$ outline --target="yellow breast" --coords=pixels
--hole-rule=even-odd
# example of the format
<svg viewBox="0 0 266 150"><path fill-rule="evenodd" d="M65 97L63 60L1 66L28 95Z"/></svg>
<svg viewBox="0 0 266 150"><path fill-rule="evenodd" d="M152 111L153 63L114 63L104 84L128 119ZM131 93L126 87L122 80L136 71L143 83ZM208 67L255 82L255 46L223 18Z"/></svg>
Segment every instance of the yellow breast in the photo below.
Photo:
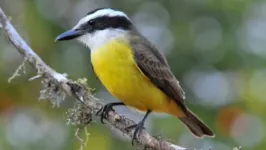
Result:
<svg viewBox="0 0 266 150"><path fill-rule="evenodd" d="M127 105L131 106L143 111L150 109L154 111L165 111L165 110L169 103L169 98L160 90L145 76L141 73L137 66L133 56L132 51L129 45L126 41L118 40L113 40L98 49L93 51L91 55L92 59L92 64L94 68L95 72L102 83L111 94L123 102Z"/></svg>

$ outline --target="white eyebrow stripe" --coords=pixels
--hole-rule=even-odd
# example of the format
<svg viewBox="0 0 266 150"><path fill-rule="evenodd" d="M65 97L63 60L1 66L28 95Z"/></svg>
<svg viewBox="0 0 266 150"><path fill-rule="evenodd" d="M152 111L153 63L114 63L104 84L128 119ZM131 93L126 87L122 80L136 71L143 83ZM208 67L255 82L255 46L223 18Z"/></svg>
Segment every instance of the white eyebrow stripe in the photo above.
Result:
<svg viewBox="0 0 266 150"><path fill-rule="evenodd" d="M75 27L72 28L75 29L79 27L81 25L89 21L90 20L94 19L98 17L105 16L111 16L109 17L120 16L125 17L130 20L128 16L124 13L120 11L114 10L109 8L107 9L102 9L97 11L92 14L88 15L80 20Z"/></svg>

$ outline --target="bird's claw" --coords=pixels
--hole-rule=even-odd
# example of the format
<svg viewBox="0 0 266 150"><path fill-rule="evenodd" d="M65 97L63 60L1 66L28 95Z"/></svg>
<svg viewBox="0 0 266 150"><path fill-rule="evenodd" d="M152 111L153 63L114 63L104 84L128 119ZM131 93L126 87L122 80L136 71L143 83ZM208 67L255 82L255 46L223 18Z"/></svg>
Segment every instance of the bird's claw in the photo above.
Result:
<svg viewBox="0 0 266 150"><path fill-rule="evenodd" d="M143 125L144 127L144 122L140 122L140 123L129 126L124 129L128 131L130 130L134 128L135 128L133 135L132 142L132 146L134 143L134 141L138 141L137 137L138 133L142 132L140 131L144 128Z"/></svg>
<svg viewBox="0 0 266 150"><path fill-rule="evenodd" d="M107 104L103 106L96 114L97 116L100 115L101 116L101 120L100 118L102 124L104 124L106 123L102 120L107 119L109 111L112 111L110 110L114 111L113 107L112 109L112 104Z"/></svg>

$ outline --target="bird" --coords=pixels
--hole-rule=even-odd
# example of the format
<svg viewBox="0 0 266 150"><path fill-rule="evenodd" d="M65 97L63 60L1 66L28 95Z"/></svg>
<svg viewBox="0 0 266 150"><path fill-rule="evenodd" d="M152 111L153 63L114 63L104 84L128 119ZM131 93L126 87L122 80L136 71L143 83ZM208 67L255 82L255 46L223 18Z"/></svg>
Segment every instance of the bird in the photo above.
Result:
<svg viewBox="0 0 266 150"><path fill-rule="evenodd" d="M146 37L141 34L125 12L112 8L99 8L89 12L82 18L78 22L73 28L63 33L56 37L56 41L76 40L83 44L90 49L91 64L94 72L97 77L108 91L116 98L122 102L108 103L97 113L101 115L101 121L107 118L110 110L114 111L113 106L125 105L146 113L139 123L126 127L126 130L134 129L132 141L136 140L139 133L144 127L145 120L153 112L164 113L172 115L180 119L181 121L195 137L202 138L206 136L211 137L215 136L211 129L192 112L185 104L185 93L181 87L179 82L173 74L165 57Z"/></svg>

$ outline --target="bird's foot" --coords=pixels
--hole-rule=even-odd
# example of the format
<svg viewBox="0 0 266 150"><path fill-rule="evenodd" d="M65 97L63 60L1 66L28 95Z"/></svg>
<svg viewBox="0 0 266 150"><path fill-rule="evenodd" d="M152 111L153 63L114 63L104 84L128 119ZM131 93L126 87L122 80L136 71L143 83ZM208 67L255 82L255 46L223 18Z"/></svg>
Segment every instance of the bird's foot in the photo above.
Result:
<svg viewBox="0 0 266 150"><path fill-rule="evenodd" d="M112 103L109 103L102 107L96 114L97 116L100 115L101 117L101 119L100 119L103 124L105 124L103 120L106 119L107 119L109 111L114 111L114 109L112 107L114 106L125 105L124 103L120 102L116 102Z"/></svg>
<svg viewBox="0 0 266 150"><path fill-rule="evenodd" d="M109 111L114 111L113 107L112 109L113 105L114 104L110 103L105 105L96 113L97 116L100 115L101 119L100 119L102 124L104 124L106 123L102 120L107 119Z"/></svg>
<svg viewBox="0 0 266 150"><path fill-rule="evenodd" d="M144 121L142 121L137 124L132 125L125 128L125 130L129 131L130 130L134 128L135 128L133 135L132 142L132 146L134 143L134 141L138 141L137 136L141 131L144 127Z"/></svg>

